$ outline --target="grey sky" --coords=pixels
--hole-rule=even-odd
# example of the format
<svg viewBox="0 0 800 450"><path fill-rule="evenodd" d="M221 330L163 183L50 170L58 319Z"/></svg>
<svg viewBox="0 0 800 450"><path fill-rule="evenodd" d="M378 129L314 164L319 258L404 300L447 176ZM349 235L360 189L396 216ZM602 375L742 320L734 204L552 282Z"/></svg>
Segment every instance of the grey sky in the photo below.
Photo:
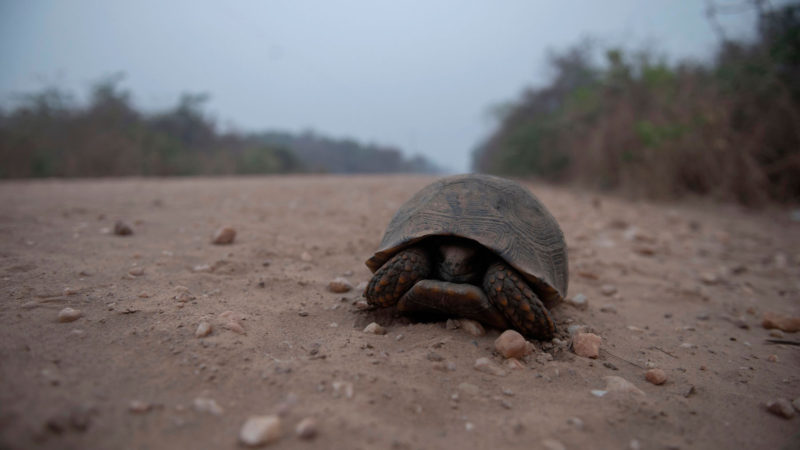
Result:
<svg viewBox="0 0 800 450"><path fill-rule="evenodd" d="M207 109L221 125L242 130L281 129L298 132L310 128L328 135L398 146L409 154L420 153L452 171L466 171L470 165L470 151L494 126L487 112L492 105L513 99L524 87L546 79L544 64L548 50L564 48L587 36L598 38L602 45L652 46L673 57L708 57L717 41L704 16L704 0L506 1L213 1L181 0L93 1L59 0L48 1L0 0L0 101L7 106L14 92L29 92L53 83L81 92L102 76L122 71L127 74L122 86L132 91L136 105L150 110L173 105L181 92L207 92L212 96ZM751 12L721 17L724 28L731 36L752 36L755 14Z"/></svg>

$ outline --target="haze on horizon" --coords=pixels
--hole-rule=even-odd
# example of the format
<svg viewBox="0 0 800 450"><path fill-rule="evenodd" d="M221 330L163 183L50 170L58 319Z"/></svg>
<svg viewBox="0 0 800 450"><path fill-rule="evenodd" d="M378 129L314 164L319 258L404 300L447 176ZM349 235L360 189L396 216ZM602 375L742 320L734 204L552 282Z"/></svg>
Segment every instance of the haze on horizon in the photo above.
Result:
<svg viewBox="0 0 800 450"><path fill-rule="evenodd" d="M110 74L125 73L122 87L131 91L135 104L150 111L171 106L182 93L207 93L211 96L206 108L222 127L246 131L279 130L295 131L312 130L327 135L399 147L408 155L422 154L447 171L464 172L470 168L470 152L495 126L489 110L495 105L511 101L526 87L548 79L545 64L548 52L572 46L589 37L603 46L649 47L673 60L685 58L700 60L710 58L719 39L705 17L706 1L631 0L550 2L546 1L462 2L451 0L433 2L345 1L339 2L243 1L239 2L187 1L91 2L87 0L24 2L0 0L0 106L8 108L18 94L53 85L84 94L92 83ZM756 14L754 9L718 17L728 37L745 38L753 36ZM716 0L722 6L742 3Z"/></svg>

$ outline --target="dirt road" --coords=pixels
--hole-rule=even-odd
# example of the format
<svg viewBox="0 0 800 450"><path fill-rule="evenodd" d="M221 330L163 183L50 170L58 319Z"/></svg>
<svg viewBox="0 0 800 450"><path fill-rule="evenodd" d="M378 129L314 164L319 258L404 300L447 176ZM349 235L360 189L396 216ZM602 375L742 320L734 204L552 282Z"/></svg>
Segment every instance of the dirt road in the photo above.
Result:
<svg viewBox="0 0 800 450"><path fill-rule="evenodd" d="M780 448L800 429L800 418L786 419L766 411L766 401L800 398L800 347L767 343L772 336L760 323L765 311L800 316L800 225L779 209L754 212L705 203L654 204L630 202L583 192L529 185L560 222L568 241L571 275L568 295L585 294L589 308L563 304L552 311L563 334L570 325L584 325L603 339L598 360L575 356L563 342L536 343L537 351L512 370L494 350L495 329L480 337L438 323L408 324L378 312L357 310L355 293L335 294L328 290L329 281L343 275L355 285L370 278L365 264L396 208L432 177L330 177L7 182L0 184L0 448L209 448L236 448L240 427L250 415L282 414L283 434L272 448L346 449L529 448L557 449ZM317 420L317 437L307 441L295 436L294 425L307 416ZM211 245L211 233L226 224L238 231L233 245ZM620 376L643 392L607 392L605 376ZM494 376L474 369L475 360L487 356L507 373ZM649 367L663 368L668 380L658 387L643 379ZM118 218L132 225L131 237L109 233ZM386 326L387 335L364 334L363 327L374 320ZM81 312L77 321L59 322L58 315L66 306ZM211 324L210 336L195 337L200 322Z"/></svg>

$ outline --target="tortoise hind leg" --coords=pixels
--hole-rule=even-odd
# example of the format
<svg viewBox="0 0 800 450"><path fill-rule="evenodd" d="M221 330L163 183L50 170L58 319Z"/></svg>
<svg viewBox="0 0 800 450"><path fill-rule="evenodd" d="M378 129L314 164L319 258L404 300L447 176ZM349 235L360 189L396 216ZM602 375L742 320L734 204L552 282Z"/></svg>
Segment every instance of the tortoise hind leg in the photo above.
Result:
<svg viewBox="0 0 800 450"><path fill-rule="evenodd" d="M542 340L548 340L552 338L555 332L555 326L546 308L527 283L518 272L503 262L495 262L488 267L483 283L484 289L491 303L502 312L513 326L524 335Z"/></svg>
<svg viewBox="0 0 800 450"><path fill-rule="evenodd" d="M396 254L383 265L380 269L375 272L366 289L365 296L369 304L383 307L392 306L419 280L428 277L431 272L431 266L428 256L422 249L412 247Z"/></svg>

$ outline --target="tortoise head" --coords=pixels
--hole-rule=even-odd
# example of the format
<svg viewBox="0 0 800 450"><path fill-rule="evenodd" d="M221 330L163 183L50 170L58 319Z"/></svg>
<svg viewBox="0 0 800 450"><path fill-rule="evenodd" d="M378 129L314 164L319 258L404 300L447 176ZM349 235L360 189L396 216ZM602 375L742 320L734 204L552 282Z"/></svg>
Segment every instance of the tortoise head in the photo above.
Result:
<svg viewBox="0 0 800 450"><path fill-rule="evenodd" d="M485 252L483 248L475 243L463 240L445 240L437 246L437 271L442 280L457 283L475 283L480 279L484 272L487 264L485 260Z"/></svg>

